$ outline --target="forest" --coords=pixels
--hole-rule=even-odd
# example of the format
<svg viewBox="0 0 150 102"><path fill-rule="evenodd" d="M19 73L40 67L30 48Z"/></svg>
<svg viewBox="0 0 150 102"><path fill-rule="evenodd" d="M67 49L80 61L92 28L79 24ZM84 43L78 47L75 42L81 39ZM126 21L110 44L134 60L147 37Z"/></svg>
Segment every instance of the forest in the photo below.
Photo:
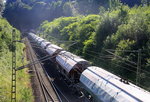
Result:
<svg viewBox="0 0 150 102"><path fill-rule="evenodd" d="M20 39L20 32L26 32L31 30L35 30L38 35L54 43L75 54L82 57L87 60L91 62L91 64L101 67L135 84L150 91L150 26L150 0L7 0L5 6L0 1L0 15L3 15L0 18L0 59L5 59L0 64L0 70L5 70L7 75L0 73L0 77L2 77L6 83L9 78L4 78L10 74L9 70L11 66L4 67L9 59L11 51L11 34L12 29L16 29L17 38ZM31 91L27 90L23 98L24 98L26 101L27 97L31 97ZM27 86L22 90L22 94L26 89L28 89L28 85L24 85ZM22 49L24 45L18 45L19 49ZM18 59L18 65L22 62ZM22 80L19 78L21 82L17 84L21 85ZM19 53L17 57L22 57ZM18 51L22 54L22 50ZM5 84L3 87L7 87L9 89Z"/></svg>
<svg viewBox="0 0 150 102"><path fill-rule="evenodd" d="M4 5L2 1L0 1L0 102L10 102L10 101L11 92L10 94L11 89L11 77L12 71L11 73L12 63L12 33L15 33L16 35L16 40L20 40L21 38L20 39L21 34L20 31L10 25L8 21L1 16L4 9ZM21 94L17 94L17 101L20 102L33 102L32 90L31 89L29 77L30 77L26 70L22 70L22 71L17 72L17 86L18 86L16 91L18 91L16 92ZM17 54L16 62L16 66L18 67L22 66L22 65L27 63L26 59L22 60L21 59L24 53L23 50L25 46L25 45L21 43L17 43L16 50L16 56ZM16 32L11 32L14 31Z"/></svg>
<svg viewBox="0 0 150 102"><path fill-rule="evenodd" d="M4 15L3 15L11 24L17 28L22 31L28 30L32 28L33 29L37 28L44 20L52 21L53 20L56 18L64 16L64 17L73 16L85 15L92 14L99 14L100 7L110 8L109 7L109 1L113 2L112 3L112 6L116 6L118 1L120 0L7 0L6 6L4 11ZM140 5L141 1L141 0L121 0L124 4L128 4L131 7L135 5ZM146 1L147 0L142 0L144 1Z"/></svg>

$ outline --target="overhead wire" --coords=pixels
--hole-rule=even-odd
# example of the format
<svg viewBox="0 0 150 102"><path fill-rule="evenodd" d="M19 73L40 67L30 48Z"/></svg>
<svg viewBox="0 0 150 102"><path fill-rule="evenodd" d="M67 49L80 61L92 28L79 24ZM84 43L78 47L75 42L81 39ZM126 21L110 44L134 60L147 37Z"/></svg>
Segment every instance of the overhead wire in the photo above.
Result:
<svg viewBox="0 0 150 102"><path fill-rule="evenodd" d="M122 68L130 71L136 74L137 74L137 72L130 69L126 67L113 63L110 63L114 65ZM106 59L99 58L91 55L87 53L86 52L87 55L91 56L100 60L102 60L106 62ZM147 77L149 80L150 78L149 76L144 76ZM140 75L142 74L139 74L140 78L141 76ZM95 65L96 65L96 64L95 63ZM115 74L116 74L116 73L115 72Z"/></svg>
<svg viewBox="0 0 150 102"><path fill-rule="evenodd" d="M104 50L107 52L115 56L115 57L119 57L118 58L126 61L132 64L136 65L138 64L134 62L129 60L125 59L122 57L111 52L107 50Z"/></svg>
<svg viewBox="0 0 150 102"><path fill-rule="evenodd" d="M125 60L126 61L129 62L129 63L126 63L126 62L122 62L127 65L133 68L137 69L137 67L130 64L134 64L134 65L137 65L138 64L132 61L122 58L121 56L118 56L118 55L113 55L122 60ZM68 46L68 48L71 47L73 48L73 46L72 45L77 44L76 41L64 41L63 40L62 41L56 38L51 36L53 38L56 39L56 42L60 43L59 42L76 42L72 44L71 46ZM97 54L102 56L98 56L101 57L101 60L102 60L102 58L111 58L106 56L107 55L101 54L97 52L94 52L94 51L85 50L89 52L91 52L95 54ZM137 50L124 50L124 51L129 52L130 51L130 52L139 52ZM143 69L140 69L141 71L145 72L145 73L150 74L150 72L147 71ZM128 68L124 67L124 70L125 68L133 72L133 70L129 69ZM110 51L116 51L112 49L106 49L106 50L110 50ZM123 67L123 66L121 66L116 64L117 66ZM117 51L122 51L122 50L117 50ZM106 60L106 59L103 59L103 60ZM135 73L135 70L134 73ZM129 63L131 63L129 64ZM88 54L88 53L87 53ZM94 56L93 56L94 57ZM114 57L113 57L114 58ZM108 59L107 60L108 60ZM149 78L150 78L150 77Z"/></svg>
<svg viewBox="0 0 150 102"><path fill-rule="evenodd" d="M106 60L107 60L109 59L105 59L100 56L98 56L98 57L85 52L84 53L95 58L102 60L106 62ZM132 70L128 68L117 64L111 63L112 64L123 68L124 69L128 70L132 72L137 73L137 72ZM146 77L150 79L150 77L146 76L144 77ZM150 74L150 73L146 71L146 73ZM134 67L134 68L138 69L135 67ZM144 71L146 70L141 70ZM75 47L74 49L76 49Z"/></svg>
<svg viewBox="0 0 150 102"><path fill-rule="evenodd" d="M108 56L106 55L102 56L98 56L104 58L109 58L113 59L114 57L114 55L111 56L111 55ZM122 62L129 66L134 68L138 68L134 66L125 62ZM87 52L89 52L88 50Z"/></svg>
<svg viewBox="0 0 150 102"><path fill-rule="evenodd" d="M148 74L150 74L150 72L147 71L143 69L139 69L142 71ZM137 67L137 64L135 62L127 60L126 60L124 60L132 63L136 65ZM123 60L125 59L122 58L121 57L122 56L117 56L120 57L120 59L124 59ZM133 68L137 69L138 68L133 66ZM115 57L116 56L118 55L115 55L112 53ZM110 51L110 53L111 53L111 52ZM126 64L127 64L127 63L126 62Z"/></svg>
<svg viewBox="0 0 150 102"><path fill-rule="evenodd" d="M138 50L118 50L114 49L116 50L112 49L105 49L107 50L112 51L116 52L114 51L125 52L137 52L138 54ZM150 51L150 49L145 50L147 49L142 49L142 51Z"/></svg>
<svg viewBox="0 0 150 102"><path fill-rule="evenodd" d="M74 43L78 41L67 41L58 39L49 35L50 37L55 39L56 41L56 42L60 43L65 42L65 43L70 42Z"/></svg>
<svg viewBox="0 0 150 102"><path fill-rule="evenodd" d="M129 64L125 62L122 62L129 66L135 68L133 69L137 69L137 67ZM147 71L143 69L139 69L142 71L148 74L150 74L150 72ZM96 52L87 50L85 51L90 52L100 55L100 54ZM105 56L107 55L102 54L101 55ZM134 64L135 66L135 62L133 62ZM101 57L103 56L98 56ZM109 57L105 57L107 58ZM128 61L129 61L129 60L128 59Z"/></svg>
<svg viewBox="0 0 150 102"><path fill-rule="evenodd" d="M134 71L125 67L122 66L117 64L111 63L112 64L113 64L122 68L126 69L135 73L137 72L135 71ZM91 54L85 53L88 55L101 60L105 60L106 59L99 58L95 56L89 55Z"/></svg>
<svg viewBox="0 0 150 102"><path fill-rule="evenodd" d="M138 52L138 50L119 50L109 49L105 49L111 51L112 51L116 52L114 51L125 52Z"/></svg>
<svg viewBox="0 0 150 102"><path fill-rule="evenodd" d="M109 60L104 58L108 58L110 59L115 57L113 57L114 55L113 56L110 56L111 55L107 56L103 54L99 54L100 53L94 52L94 51L85 50L89 52L91 52L95 54L98 54L99 56L97 57L97 56L91 55L91 54L84 52L86 54L93 57L103 61L102 60L106 62L106 60ZM117 64L119 64L111 63L112 64L116 66L118 66L124 69L128 70L134 73L138 73L136 71L134 71L126 67ZM130 65L130 64L138 65L135 62L130 62L129 60L130 64L126 63L126 65L130 66L131 67L138 69L135 66ZM60 41L60 40L57 40L57 42L74 42L74 41ZM73 43L71 46L68 46L68 48L71 47L73 48L73 46L72 45L74 45ZM129 81L131 81L132 83L136 83L135 82L128 79ZM146 87L139 84L139 86L142 86L144 88ZM132 52L136 52L136 51L132 51ZM120 59L124 59L119 57ZM150 73L146 71L147 73ZM150 78L149 76L148 78ZM142 70L145 71L145 70ZM76 44L76 43L75 43ZM76 49L76 48L75 48ZM108 49L107 49L108 50ZM110 50L110 49L109 49ZM100 55L101 55L101 56ZM95 63L94 64L95 64ZM116 74L116 73L115 73ZM147 76L146 76L147 77Z"/></svg>
<svg viewBox="0 0 150 102"><path fill-rule="evenodd" d="M101 60L106 61L106 59L104 59L98 56L97 58L96 56L86 53L85 51L85 55L86 54L93 57ZM137 72L132 70L131 70L125 67L115 64L116 65L121 67L125 69L127 69L135 73Z"/></svg>

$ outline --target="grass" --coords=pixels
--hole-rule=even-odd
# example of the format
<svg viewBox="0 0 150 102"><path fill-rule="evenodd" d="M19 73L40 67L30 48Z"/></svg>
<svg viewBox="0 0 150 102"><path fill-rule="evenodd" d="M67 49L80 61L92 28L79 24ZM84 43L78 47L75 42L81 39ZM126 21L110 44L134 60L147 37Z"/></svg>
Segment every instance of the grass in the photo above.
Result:
<svg viewBox="0 0 150 102"><path fill-rule="evenodd" d="M11 60L12 56L12 53L9 51L5 49L6 50L2 51L0 58L0 102L10 102L11 96L11 72L12 58ZM27 69L22 69L24 70L17 71L17 97L16 95L17 99L17 102L33 102L34 100L33 93L32 95L32 90L30 82L30 76L27 71ZM17 44L17 59L16 57L17 67L24 65L21 63L23 62L25 64L28 62L24 59L23 61L22 58L24 45L22 44Z"/></svg>

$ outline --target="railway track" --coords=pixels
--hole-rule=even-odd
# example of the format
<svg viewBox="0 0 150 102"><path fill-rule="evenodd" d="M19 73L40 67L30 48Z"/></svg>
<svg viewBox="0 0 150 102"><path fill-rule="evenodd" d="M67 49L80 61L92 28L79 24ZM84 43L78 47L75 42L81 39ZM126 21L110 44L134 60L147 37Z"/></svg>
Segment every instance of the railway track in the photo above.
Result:
<svg viewBox="0 0 150 102"><path fill-rule="evenodd" d="M39 102L62 102L59 96L59 95L56 90L53 84L51 79L49 78L48 77L46 73L45 72L44 67L43 69L41 63L36 63L38 64L35 64L31 66L33 71L36 78L36 82L38 85L34 91L36 94L40 94L36 96L38 101ZM30 61L30 62L34 61L38 59L33 49L32 48L32 47L27 38L25 38L25 42L27 50L27 56ZM35 92L36 91L38 92Z"/></svg>
<svg viewBox="0 0 150 102"><path fill-rule="evenodd" d="M53 87L57 95L59 96L60 102L72 102L70 101L69 100L57 86L53 81L54 79L50 77L51 75L52 74L48 73L43 65L44 64L41 64L46 75L49 80L49 81ZM36 56L40 59L41 59L41 56L37 53L35 51ZM45 54L44 56L46 56ZM32 45L32 44L31 43L31 45ZM44 53L45 53L45 52L44 51ZM43 62L42 61L42 63L43 63Z"/></svg>
<svg viewBox="0 0 150 102"><path fill-rule="evenodd" d="M76 95L72 93L72 89L67 86L67 85L61 78L60 80L59 74L56 70L52 63L51 64L50 58L47 58L47 54L36 45L31 40L30 44L28 40L27 43L29 43L29 45L33 51L34 54L29 53L28 55L32 54L31 55L33 56L32 58L34 61L38 59L42 59L40 63L35 64L33 67L37 65L39 65L35 68L37 69L34 68L33 70L37 70L33 72L38 73L40 73L35 76L37 76L37 79L41 78L41 82L38 83L39 87L40 85L41 94L42 92L42 97L44 101L39 101L39 100L35 102L89 102L84 100L87 100L84 98L80 98ZM49 83L52 86L46 86L48 85L45 85ZM48 83L44 83L46 82L43 80L48 80ZM49 91L49 90L53 90L54 92ZM47 60L43 60L44 57ZM57 96L57 99L55 99L55 96ZM54 93L55 93L55 95L51 95ZM41 73L44 73L44 75L42 74ZM32 56L28 56L30 57ZM39 66L41 67L38 67Z"/></svg>

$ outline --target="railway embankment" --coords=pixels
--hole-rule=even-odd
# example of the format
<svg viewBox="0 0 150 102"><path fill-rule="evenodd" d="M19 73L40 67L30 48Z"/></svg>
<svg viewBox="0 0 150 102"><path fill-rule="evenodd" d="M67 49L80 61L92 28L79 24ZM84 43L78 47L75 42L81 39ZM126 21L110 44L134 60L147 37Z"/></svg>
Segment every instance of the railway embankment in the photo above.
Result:
<svg viewBox="0 0 150 102"><path fill-rule="evenodd" d="M0 102L10 102L11 90L11 77L12 69L11 71L12 65L12 53L11 44L12 38L11 40L12 29L15 29L16 37L17 40L20 40L20 32L16 29L11 26L5 19L1 18L0 19ZM17 91L16 89L17 95L17 102L33 102L33 98L30 81L30 75L28 73L27 69L22 69L24 70L17 71L17 78L16 76L17 84ZM25 56L23 56L24 54L23 50L25 46L21 43L17 43L16 50L17 57L16 58L16 63L17 67L22 66L22 65L27 63Z"/></svg>

